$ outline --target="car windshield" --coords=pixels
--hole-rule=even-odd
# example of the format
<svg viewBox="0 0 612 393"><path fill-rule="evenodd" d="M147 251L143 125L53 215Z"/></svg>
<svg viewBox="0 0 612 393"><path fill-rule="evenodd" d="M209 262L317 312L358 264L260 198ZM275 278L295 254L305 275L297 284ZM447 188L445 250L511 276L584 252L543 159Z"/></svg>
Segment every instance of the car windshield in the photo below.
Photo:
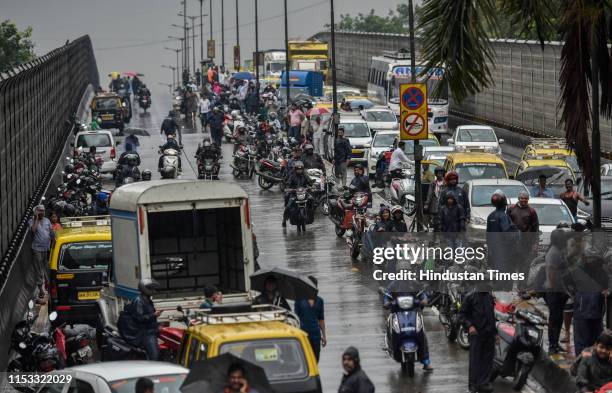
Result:
<svg viewBox="0 0 612 393"><path fill-rule="evenodd" d="M233 342L222 344L219 351L220 354L229 352L238 357L254 364L264 369L266 375L270 381L277 381L301 379L307 377L309 372L308 367L302 346L298 340L289 338L290 339L274 339Z"/></svg>
<svg viewBox="0 0 612 393"><path fill-rule="evenodd" d="M501 164L495 163L466 163L456 165L456 170L460 182L465 182L469 180L480 179L503 179L507 178L504 168Z"/></svg>
<svg viewBox="0 0 612 393"><path fill-rule="evenodd" d="M391 112L387 111L368 111L366 114L366 120L372 122L393 122L393 123L397 122L395 115Z"/></svg>
<svg viewBox="0 0 612 393"><path fill-rule="evenodd" d="M59 270L81 270L104 269L108 269L112 260L112 243L110 242L89 242L69 243L62 245L60 252Z"/></svg>
<svg viewBox="0 0 612 393"><path fill-rule="evenodd" d="M542 167L520 173L517 177L517 180L519 180L528 186L539 185L539 176L542 175L546 176L546 182L548 186L557 185L564 185L565 181L569 179L574 180L572 175L566 168L550 167Z"/></svg>
<svg viewBox="0 0 612 393"><path fill-rule="evenodd" d="M491 197L496 190L501 190L509 198L518 198L519 193L523 191L528 192L527 187L520 185L475 185L472 189L471 194L471 198L472 206L477 207L488 206L492 206L491 201Z"/></svg>
<svg viewBox="0 0 612 393"><path fill-rule="evenodd" d="M271 63L269 64L270 68L270 72L280 72L284 70L285 68L285 63Z"/></svg>
<svg viewBox="0 0 612 393"><path fill-rule="evenodd" d="M111 147L111 140L108 134L104 133L96 133L94 134L80 134L77 140L76 146L86 148L91 146L102 147Z"/></svg>
<svg viewBox="0 0 612 393"><path fill-rule="evenodd" d="M351 108L351 109L355 110L359 109L360 106L363 106L364 109L368 109L374 106L374 105L371 101L363 99L360 99L356 100L349 100Z"/></svg>
<svg viewBox="0 0 612 393"><path fill-rule="evenodd" d="M538 217L539 224L546 226L556 226L560 222L573 222L572 216L569 210L566 206L559 204L537 204L531 203L530 206L535 209Z"/></svg>
<svg viewBox="0 0 612 393"><path fill-rule="evenodd" d="M96 110L114 110L119 108L118 98L98 98L96 99L95 100L95 106L94 106Z"/></svg>
<svg viewBox="0 0 612 393"><path fill-rule="evenodd" d="M373 146L376 147L392 147L394 142L399 136L395 134L377 134L374 139Z"/></svg>
<svg viewBox="0 0 612 393"><path fill-rule="evenodd" d="M172 374L168 375L163 375L153 376L143 375L141 376L149 379L154 383L156 392L161 393L180 393L180 387L188 374ZM109 382L112 393L132 393L136 391L135 389L136 383L140 377L134 378L117 380Z"/></svg>
<svg viewBox="0 0 612 393"><path fill-rule="evenodd" d="M412 140L406 140L405 143L404 153L408 155L414 155L414 141ZM439 142L435 139L423 139L425 140L420 140L420 145L424 147L431 146L438 146Z"/></svg>
<svg viewBox="0 0 612 393"><path fill-rule="evenodd" d="M577 172L581 172L577 161L577 157L573 155L565 157L565 160L567 163L575 173Z"/></svg>
<svg viewBox="0 0 612 393"><path fill-rule="evenodd" d="M491 129L462 129L458 132L457 139L458 142L496 142L497 140L494 131Z"/></svg>
<svg viewBox="0 0 612 393"><path fill-rule="evenodd" d="M344 137L371 137L370 131L366 123L344 123L340 126L344 128Z"/></svg>

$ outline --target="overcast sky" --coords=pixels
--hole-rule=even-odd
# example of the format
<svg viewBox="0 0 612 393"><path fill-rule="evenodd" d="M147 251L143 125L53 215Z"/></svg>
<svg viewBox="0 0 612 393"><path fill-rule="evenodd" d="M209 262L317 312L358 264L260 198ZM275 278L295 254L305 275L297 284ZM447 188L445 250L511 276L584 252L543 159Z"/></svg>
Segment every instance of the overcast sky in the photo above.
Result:
<svg viewBox="0 0 612 393"><path fill-rule="evenodd" d="M14 20L20 29L32 26L36 53L41 54L64 44L66 40L89 34L93 43L102 81L110 71L136 71L144 73L147 84L158 91L164 88L158 82L171 83L171 70L161 68L161 64L175 66L176 54L163 47L180 47L179 41L167 39L169 35L183 37L183 30L170 25L183 23L183 19L175 14L182 9L181 0L0 0L0 19ZM304 39L323 29L323 25L329 22L329 0L288 0L289 19L289 35L291 39ZM260 50L284 47L283 0L259 0L259 30ZM217 45L217 63L221 62L221 1L225 3L225 62L230 67L233 63L233 46L236 40L236 28L235 11L236 0L213 0L213 32ZM252 57L254 49L254 0L238 0L239 7L241 55L243 59ZM386 15L389 9L393 9L404 0L335 0L336 17L343 13L368 12L374 6L379 14ZM199 15L199 0L187 0L188 15ZM209 38L209 20L206 16L204 23L205 40ZM199 36L196 40L196 59L200 57ZM204 0L204 15L209 13L209 0ZM195 33L199 34L198 20Z"/></svg>

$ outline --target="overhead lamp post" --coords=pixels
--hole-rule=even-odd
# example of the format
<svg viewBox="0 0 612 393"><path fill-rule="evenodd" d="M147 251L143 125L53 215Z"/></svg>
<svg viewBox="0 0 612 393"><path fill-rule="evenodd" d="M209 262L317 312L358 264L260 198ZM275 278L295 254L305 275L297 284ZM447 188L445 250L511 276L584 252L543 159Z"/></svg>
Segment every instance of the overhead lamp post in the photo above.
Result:
<svg viewBox="0 0 612 393"><path fill-rule="evenodd" d="M256 82L257 102L257 106L259 109L260 97L260 80L259 65L260 67L259 60L259 48L258 25L258 0L255 0L255 53L256 51L255 60Z"/></svg>
<svg viewBox="0 0 612 393"><path fill-rule="evenodd" d="M172 36L168 36L169 39L175 39L180 41L181 43L181 47L180 51L184 51L185 50L184 39L181 37ZM181 70L185 68L186 68L184 61L184 56L182 56L182 62L179 68Z"/></svg>
<svg viewBox="0 0 612 393"><path fill-rule="evenodd" d="M172 87L174 91L175 72L179 71L178 70L177 67L166 65L161 65L162 68L164 68L172 70L173 83Z"/></svg>
<svg viewBox="0 0 612 393"><path fill-rule="evenodd" d="M174 51L176 54L176 69L179 70L180 70L179 59L179 52L183 49L176 49L165 47L163 48L166 50ZM180 86L180 81L178 77L176 81L178 87L179 84Z"/></svg>
<svg viewBox="0 0 612 393"><path fill-rule="evenodd" d="M337 133L339 121L337 94L336 54L335 37L335 25L334 4L334 0L330 0L330 24L331 46L331 66L332 88L332 106L333 104L332 116L333 122L332 120L334 138L337 137Z"/></svg>
<svg viewBox="0 0 612 393"><path fill-rule="evenodd" d="M195 20L200 16L188 16L189 19L191 19L192 25L191 24L192 42L193 68L195 74L197 68L196 67L196 59L195 38L196 35L195 30Z"/></svg>
<svg viewBox="0 0 612 393"><path fill-rule="evenodd" d="M200 48L201 50L200 63L204 60L203 54L203 15L203 1L205 0L199 0L200 4Z"/></svg>
<svg viewBox="0 0 612 393"><path fill-rule="evenodd" d="M184 40L186 47L185 46L184 59L184 64L189 74L189 60L188 55L189 57L188 42L187 12L187 8L186 1L188 0L184 0L182 1L183 7L183 20L184 36Z"/></svg>
<svg viewBox="0 0 612 393"><path fill-rule="evenodd" d="M289 75L290 69L289 52L288 21L287 0L284 0L284 10L285 46L286 57L285 64L285 73L286 95L286 101L287 99L286 105L287 109L289 107L290 99L290 94L289 82L290 80ZM335 108L335 102L334 105Z"/></svg>

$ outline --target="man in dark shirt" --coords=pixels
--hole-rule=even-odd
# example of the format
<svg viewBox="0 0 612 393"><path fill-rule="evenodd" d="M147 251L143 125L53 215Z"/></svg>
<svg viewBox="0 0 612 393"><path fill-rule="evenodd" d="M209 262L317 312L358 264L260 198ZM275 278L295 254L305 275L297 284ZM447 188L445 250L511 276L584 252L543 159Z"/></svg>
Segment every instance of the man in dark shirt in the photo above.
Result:
<svg viewBox="0 0 612 393"><path fill-rule="evenodd" d="M334 144L334 157L333 162L338 183L342 185L342 187L346 187L347 177L347 166L352 154L352 150L348 139L344 138L344 131L345 131L343 127L339 127L337 137Z"/></svg>
<svg viewBox="0 0 612 393"><path fill-rule="evenodd" d="M492 392L493 390L490 383L495 349L496 325L494 309L494 298L489 290L483 291L485 288L478 288L468 294L465 298L462 304L459 315L465 326L468 331L470 344L469 377L469 392Z"/></svg>
<svg viewBox="0 0 612 393"><path fill-rule="evenodd" d="M367 375L363 370L360 365L359 351L354 347L348 347L345 351L342 357L342 363L345 373L342 378L338 393L375 393L375 387Z"/></svg>
<svg viewBox="0 0 612 393"><path fill-rule="evenodd" d="M514 204L507 209L507 213L514 225L520 233L520 241L518 245L515 262L515 272L524 273L526 278L529 269L530 263L537 255L539 240L539 221L537 213L529 204L529 192L523 191L518 194L518 202ZM520 288L523 283L519 283Z"/></svg>
<svg viewBox="0 0 612 393"><path fill-rule="evenodd" d="M369 178L364 174L365 170L362 164L356 164L354 168L354 177L350 184L349 189L353 194L360 192L368 194L368 207L372 207L372 194L371 189L369 183Z"/></svg>
<svg viewBox="0 0 612 393"><path fill-rule="evenodd" d="M175 116L173 111L170 111L168 117L165 118L162 123L161 130L160 134L163 133L168 137L169 136L175 134L179 131L179 127L176 121Z"/></svg>
<svg viewBox="0 0 612 393"><path fill-rule="evenodd" d="M612 363L610 363L610 355L612 352L612 338L606 333L601 333L597 339L594 348L587 353L591 356L582 356L578 368L576 378L576 384L580 393L593 392L612 381Z"/></svg>

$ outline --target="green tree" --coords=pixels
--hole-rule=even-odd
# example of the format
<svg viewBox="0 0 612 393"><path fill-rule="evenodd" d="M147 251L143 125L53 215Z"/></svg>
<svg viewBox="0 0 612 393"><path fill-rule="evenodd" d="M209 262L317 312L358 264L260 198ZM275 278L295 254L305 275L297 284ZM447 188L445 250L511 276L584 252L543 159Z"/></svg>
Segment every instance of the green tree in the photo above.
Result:
<svg viewBox="0 0 612 393"><path fill-rule="evenodd" d="M387 16L376 15L373 8L366 14L360 13L355 16L348 14L344 14L340 15L340 21L336 25L336 29L347 31L375 32L382 33L393 33L397 34L408 33L408 8L407 4L401 4L397 6L395 11L389 10ZM329 23L324 27L329 28Z"/></svg>
<svg viewBox="0 0 612 393"><path fill-rule="evenodd" d="M19 64L30 61L35 57L33 50L34 46L31 40L32 27L29 27L22 31L19 31L15 23L7 20L0 23L0 72L6 71L14 67Z"/></svg>

